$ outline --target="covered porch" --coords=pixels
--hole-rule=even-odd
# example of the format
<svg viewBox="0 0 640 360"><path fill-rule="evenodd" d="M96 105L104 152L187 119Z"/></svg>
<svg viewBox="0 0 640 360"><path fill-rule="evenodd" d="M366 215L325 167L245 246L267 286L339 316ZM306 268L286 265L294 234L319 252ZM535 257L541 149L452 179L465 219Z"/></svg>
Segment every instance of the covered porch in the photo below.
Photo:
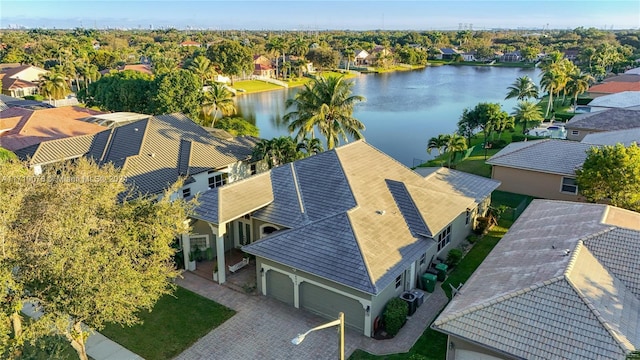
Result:
<svg viewBox="0 0 640 360"><path fill-rule="evenodd" d="M247 293L253 293L257 294L256 287L256 265L255 258L249 257L239 249L234 248L224 253L224 263L227 264L225 268L225 285L235 290ZM219 282L219 278L218 273L214 274L214 270L218 271L218 262L216 258L215 260L204 260L196 263L196 269L191 272L210 281ZM248 262L240 267L234 268L234 265L243 264L243 262Z"/></svg>

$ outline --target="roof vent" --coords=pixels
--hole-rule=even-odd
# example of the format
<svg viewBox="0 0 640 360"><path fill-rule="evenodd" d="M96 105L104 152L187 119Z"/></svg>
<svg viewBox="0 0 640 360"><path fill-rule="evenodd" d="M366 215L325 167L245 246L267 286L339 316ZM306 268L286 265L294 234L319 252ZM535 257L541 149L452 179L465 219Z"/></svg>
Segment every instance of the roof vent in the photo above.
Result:
<svg viewBox="0 0 640 360"><path fill-rule="evenodd" d="M566 249L563 251L563 255L566 256L568 256L570 254L571 250L570 249Z"/></svg>
<svg viewBox="0 0 640 360"><path fill-rule="evenodd" d="M156 154L154 153L149 153L149 156L153 158L155 158Z"/></svg>
<svg viewBox="0 0 640 360"><path fill-rule="evenodd" d="M380 215L384 215L386 211L384 210L376 210L376 213Z"/></svg>
<svg viewBox="0 0 640 360"><path fill-rule="evenodd" d="M138 128L134 128L135 133L136 132L140 130Z"/></svg>

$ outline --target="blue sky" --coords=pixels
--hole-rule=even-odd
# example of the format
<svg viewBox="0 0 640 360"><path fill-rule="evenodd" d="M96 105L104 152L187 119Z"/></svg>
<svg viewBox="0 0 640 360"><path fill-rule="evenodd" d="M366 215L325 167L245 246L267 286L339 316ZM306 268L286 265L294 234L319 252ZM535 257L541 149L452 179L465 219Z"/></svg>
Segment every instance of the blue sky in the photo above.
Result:
<svg viewBox="0 0 640 360"><path fill-rule="evenodd" d="M383 1L313 1L309 0L279 1L257 0L214 1L146 0L77 1L67 0L39 1L25 0L1 0L0 5L0 28L18 25L32 27L60 28L89 27L157 28L161 27L218 29L275 30L325 29L362 30L378 29L391 30L452 30L471 27L477 30L496 28L541 28L548 25L549 29L571 29L581 26L586 27L623 29L640 28L640 0L537 0L465 1L461 0Z"/></svg>

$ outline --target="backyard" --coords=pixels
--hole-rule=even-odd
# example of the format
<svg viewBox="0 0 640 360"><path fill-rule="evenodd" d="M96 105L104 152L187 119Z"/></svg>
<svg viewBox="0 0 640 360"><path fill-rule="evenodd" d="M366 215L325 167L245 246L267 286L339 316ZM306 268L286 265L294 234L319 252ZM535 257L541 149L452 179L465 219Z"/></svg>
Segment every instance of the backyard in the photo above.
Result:
<svg viewBox="0 0 640 360"><path fill-rule="evenodd" d="M99 332L128 349L148 360L172 358L179 354L202 337L234 315L234 311L194 293L178 286L173 295L166 295L157 302L152 312L144 312L139 314L142 324L129 327L122 327L118 325L109 325Z"/></svg>

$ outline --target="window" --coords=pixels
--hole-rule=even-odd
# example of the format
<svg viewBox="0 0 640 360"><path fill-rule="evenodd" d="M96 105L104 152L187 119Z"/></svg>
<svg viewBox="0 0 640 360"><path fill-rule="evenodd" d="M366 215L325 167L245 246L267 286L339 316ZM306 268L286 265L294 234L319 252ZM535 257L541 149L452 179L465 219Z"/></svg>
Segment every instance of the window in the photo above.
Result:
<svg viewBox="0 0 640 360"><path fill-rule="evenodd" d="M190 243L191 249L192 251L196 249L197 248L203 251L205 251L209 246L209 237L206 235L192 235L188 238L190 238Z"/></svg>
<svg viewBox="0 0 640 360"><path fill-rule="evenodd" d="M228 178L228 174L224 173L222 173L211 177L209 177L208 182L209 188L214 188L222 186L226 184Z"/></svg>
<svg viewBox="0 0 640 360"><path fill-rule="evenodd" d="M420 265L424 265L426 260L426 254L422 254L419 262Z"/></svg>
<svg viewBox="0 0 640 360"><path fill-rule="evenodd" d="M190 188L186 188L182 189L182 194L183 198L189 198L187 197L191 196Z"/></svg>
<svg viewBox="0 0 640 360"><path fill-rule="evenodd" d="M579 135L579 130L572 130L571 133L573 135Z"/></svg>
<svg viewBox="0 0 640 360"><path fill-rule="evenodd" d="M250 174L253 175L257 173L257 168L256 164L251 164L250 167Z"/></svg>
<svg viewBox="0 0 640 360"><path fill-rule="evenodd" d="M441 251L444 247L450 243L451 236L451 226L449 226L441 232L438 237L438 242L437 251Z"/></svg>
<svg viewBox="0 0 640 360"><path fill-rule="evenodd" d="M395 285L396 289L400 287L402 284L402 274L400 275L396 278Z"/></svg>
<svg viewBox="0 0 640 360"><path fill-rule="evenodd" d="M577 179L564 177L562 179L561 192L565 193L576 194L578 193L578 188L576 180Z"/></svg>
<svg viewBox="0 0 640 360"><path fill-rule="evenodd" d="M466 213L465 224L468 225L470 221L471 213L472 212L468 209L467 208Z"/></svg>

